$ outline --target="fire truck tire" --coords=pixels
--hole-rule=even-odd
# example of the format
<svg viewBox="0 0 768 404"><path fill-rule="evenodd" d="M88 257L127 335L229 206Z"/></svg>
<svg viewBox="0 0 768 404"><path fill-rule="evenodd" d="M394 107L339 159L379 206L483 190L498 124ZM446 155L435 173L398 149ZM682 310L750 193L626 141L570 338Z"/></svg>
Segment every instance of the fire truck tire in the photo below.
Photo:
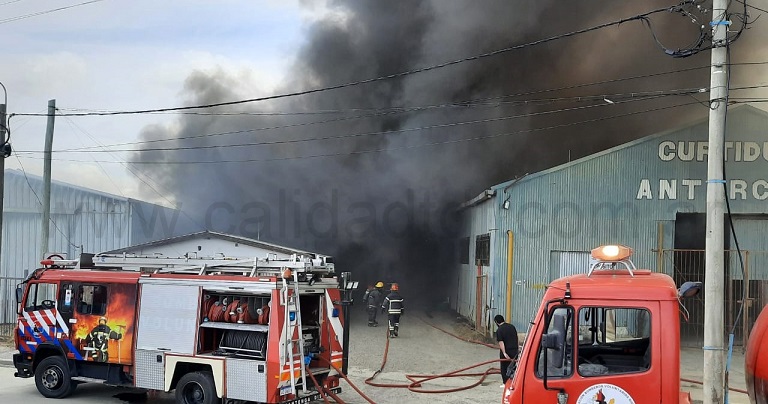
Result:
<svg viewBox="0 0 768 404"><path fill-rule="evenodd" d="M64 398L72 394L78 384L71 380L69 368L66 360L61 356L51 356L42 360L38 365L35 371L35 383L38 390L44 397L51 398Z"/></svg>
<svg viewBox="0 0 768 404"><path fill-rule="evenodd" d="M214 380L211 372L203 371L205 372L194 372L188 373L181 377L176 387L175 397L178 404L218 404L222 401L217 397Z"/></svg>

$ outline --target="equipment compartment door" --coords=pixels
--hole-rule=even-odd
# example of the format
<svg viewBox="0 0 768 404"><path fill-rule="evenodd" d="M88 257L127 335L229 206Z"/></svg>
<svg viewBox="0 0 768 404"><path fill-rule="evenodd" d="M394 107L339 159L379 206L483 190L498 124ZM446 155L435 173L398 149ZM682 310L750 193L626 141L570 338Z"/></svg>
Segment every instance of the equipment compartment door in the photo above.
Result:
<svg viewBox="0 0 768 404"><path fill-rule="evenodd" d="M200 297L200 288L196 286L185 286L162 284L142 284L137 343L137 349L142 349L154 351L162 351L189 354L194 354L196 333L197 329Z"/></svg>

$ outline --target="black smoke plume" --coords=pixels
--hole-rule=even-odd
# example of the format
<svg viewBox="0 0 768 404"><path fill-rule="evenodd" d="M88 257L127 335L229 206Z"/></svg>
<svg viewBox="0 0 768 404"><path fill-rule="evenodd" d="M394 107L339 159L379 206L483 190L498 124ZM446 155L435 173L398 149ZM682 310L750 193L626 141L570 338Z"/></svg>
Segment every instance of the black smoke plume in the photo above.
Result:
<svg viewBox="0 0 768 404"><path fill-rule="evenodd" d="M450 271L458 257L454 242L459 235L456 206L492 185L528 172L533 172L708 115L708 109L688 96L621 103L601 100L512 103L508 101L677 89L709 86L709 69L537 94L539 90L709 65L709 51L686 59L669 58L654 41L648 29L637 21L622 25L437 70L362 85L271 102L207 109L228 115L182 115L172 124L147 127L141 133L142 140L172 139L148 144L133 156L135 165L167 191L205 228L335 255L340 269L350 271L365 283L399 281L406 296L442 299L455 275ZM309 26L307 40L279 93L329 86L396 73L478 54L627 17L674 3L658 0L641 2L569 1L417 1L337 0L326 3L305 2L307 7L329 7L333 12ZM266 95L244 93L241 78L221 73L195 72L188 77L184 90L189 105L214 103ZM698 36L700 24L676 14L661 14L652 18L660 41L673 50L687 45ZM572 123L693 102L692 105L578 125ZM583 109L509 119L498 118L594 105ZM291 115L232 115L237 113L268 112L304 112ZM198 164L141 164L180 161ZM275 144L241 146L253 142L271 142ZM469 124L457 123L480 120L488 122ZM154 150L177 147L184 150Z"/></svg>

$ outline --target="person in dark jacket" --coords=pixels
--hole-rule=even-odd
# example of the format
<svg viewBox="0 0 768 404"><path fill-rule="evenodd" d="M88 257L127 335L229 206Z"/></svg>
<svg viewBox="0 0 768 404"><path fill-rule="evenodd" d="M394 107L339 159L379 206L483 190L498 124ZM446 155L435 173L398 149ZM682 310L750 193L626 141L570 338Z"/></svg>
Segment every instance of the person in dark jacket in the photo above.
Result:
<svg viewBox="0 0 768 404"><path fill-rule="evenodd" d="M500 351L500 359L507 359L501 362L501 373L502 379L505 384L516 368L516 363L513 361L517 359L518 351L518 336L516 328L509 323L506 323L503 315L496 315L493 320L497 326L496 335Z"/></svg>
<svg viewBox="0 0 768 404"><path fill-rule="evenodd" d="M377 317L378 308L380 304L383 294L382 290L384 285L383 282L380 281L376 283L375 288L371 288L366 291L363 297L363 301L365 302L368 315L368 327L374 327L378 326Z"/></svg>
<svg viewBox="0 0 768 404"><path fill-rule="evenodd" d="M399 320L404 311L404 301L399 292L399 287L397 283L393 283L391 286L390 292L381 305L382 313L387 310L388 316L389 337L397 337L399 332Z"/></svg>

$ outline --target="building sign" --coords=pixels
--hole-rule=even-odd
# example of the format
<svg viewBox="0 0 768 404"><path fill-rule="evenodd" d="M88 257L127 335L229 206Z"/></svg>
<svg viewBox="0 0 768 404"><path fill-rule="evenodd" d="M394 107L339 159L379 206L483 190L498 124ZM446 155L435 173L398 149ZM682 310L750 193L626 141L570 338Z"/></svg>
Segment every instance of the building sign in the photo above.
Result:
<svg viewBox="0 0 768 404"><path fill-rule="evenodd" d="M685 179L666 179L652 180L645 178L640 181L636 195L636 200L694 200L698 188L706 186L706 180L689 178ZM658 147L658 156L660 160L665 162L676 161L688 162L697 161L701 162L706 161L708 153L708 142L702 141L661 141ZM737 162L750 162L763 161L768 162L768 142L725 142L724 153L726 161ZM727 185L728 197L735 200L739 199L768 200L768 179L759 179L747 181L742 179L729 179Z"/></svg>

